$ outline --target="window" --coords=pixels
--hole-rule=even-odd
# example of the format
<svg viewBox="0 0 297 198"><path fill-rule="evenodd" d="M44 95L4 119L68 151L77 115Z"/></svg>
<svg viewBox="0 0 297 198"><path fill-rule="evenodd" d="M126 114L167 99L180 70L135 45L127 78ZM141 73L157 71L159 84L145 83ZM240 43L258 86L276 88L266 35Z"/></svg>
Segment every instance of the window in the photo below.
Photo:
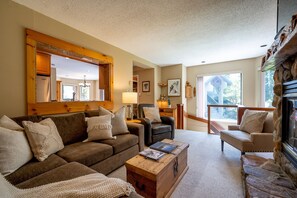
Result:
<svg viewBox="0 0 297 198"><path fill-rule="evenodd" d="M75 100L76 86L70 85L63 85L62 88L62 99L68 101Z"/></svg>
<svg viewBox="0 0 297 198"><path fill-rule="evenodd" d="M82 87L81 85L80 90L80 100L82 101L86 101L90 100L90 87Z"/></svg>
<svg viewBox="0 0 297 198"><path fill-rule="evenodd" d="M227 74L217 75L198 77L197 80L198 93L197 102L197 116L207 118L208 114L207 113L207 104L216 104L231 105L242 104L242 77L241 73L233 73L231 74ZM225 119L237 120L237 112L235 108L214 108L214 106L211 110L211 115L212 119L222 119L227 120Z"/></svg>
<svg viewBox="0 0 297 198"><path fill-rule="evenodd" d="M273 96L274 92L273 93L274 79L273 81L274 70L269 70L264 72L264 103L265 107L272 107Z"/></svg>

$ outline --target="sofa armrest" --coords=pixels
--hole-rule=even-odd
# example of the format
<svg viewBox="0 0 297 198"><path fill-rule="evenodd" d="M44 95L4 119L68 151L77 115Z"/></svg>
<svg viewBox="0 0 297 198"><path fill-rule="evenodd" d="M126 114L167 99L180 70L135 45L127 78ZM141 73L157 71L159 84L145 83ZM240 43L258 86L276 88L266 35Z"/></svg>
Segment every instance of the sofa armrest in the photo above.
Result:
<svg viewBox="0 0 297 198"><path fill-rule="evenodd" d="M228 125L228 130L240 130L239 127L239 125Z"/></svg>
<svg viewBox="0 0 297 198"><path fill-rule="evenodd" d="M138 136L139 141L138 145L139 143L139 149L140 151L144 150L144 126L142 124L132 123L131 122L127 122L127 126L130 133Z"/></svg>
<svg viewBox="0 0 297 198"><path fill-rule="evenodd" d="M147 118L140 118L136 120L139 120L144 127L144 135L145 145L151 145L153 140L152 139L152 128L151 121Z"/></svg>

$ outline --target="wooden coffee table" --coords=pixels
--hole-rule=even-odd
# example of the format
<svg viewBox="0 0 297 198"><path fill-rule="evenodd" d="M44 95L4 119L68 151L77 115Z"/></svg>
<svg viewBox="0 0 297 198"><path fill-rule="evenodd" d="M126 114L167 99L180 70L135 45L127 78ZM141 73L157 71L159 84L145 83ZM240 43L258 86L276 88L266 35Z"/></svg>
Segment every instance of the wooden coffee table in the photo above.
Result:
<svg viewBox="0 0 297 198"><path fill-rule="evenodd" d="M179 146L171 154L167 154L158 161L151 160L144 157L140 155L138 155L128 160L125 164L127 171L127 181L133 185L137 192L141 195L145 197L169 197L188 169L187 160L187 152L189 144L167 139L162 142L171 143Z"/></svg>

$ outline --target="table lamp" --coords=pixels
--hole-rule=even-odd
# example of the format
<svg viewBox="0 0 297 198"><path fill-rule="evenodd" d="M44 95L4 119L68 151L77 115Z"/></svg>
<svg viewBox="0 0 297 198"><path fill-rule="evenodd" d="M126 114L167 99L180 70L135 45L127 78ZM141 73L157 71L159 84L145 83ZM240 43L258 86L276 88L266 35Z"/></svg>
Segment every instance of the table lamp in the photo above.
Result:
<svg viewBox="0 0 297 198"><path fill-rule="evenodd" d="M138 92L123 92L122 95L122 102L123 104L127 104L127 120L129 120L133 119L133 113L131 104L137 104L137 98L138 100L137 93Z"/></svg>

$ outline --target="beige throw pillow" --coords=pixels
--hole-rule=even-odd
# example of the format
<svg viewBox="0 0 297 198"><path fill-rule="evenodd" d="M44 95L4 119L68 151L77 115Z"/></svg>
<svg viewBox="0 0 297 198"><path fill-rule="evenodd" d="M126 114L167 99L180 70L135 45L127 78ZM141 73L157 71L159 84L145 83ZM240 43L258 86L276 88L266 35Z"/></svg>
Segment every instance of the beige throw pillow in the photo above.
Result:
<svg viewBox="0 0 297 198"><path fill-rule="evenodd" d="M30 146L33 152L35 157L40 161L44 161L48 156L64 148L64 146L61 138L59 134L56 126L54 122L49 118L48 118L38 123L34 123L30 121L23 121L22 123L25 128L25 131L29 140Z"/></svg>
<svg viewBox="0 0 297 198"><path fill-rule="evenodd" d="M249 109L245 110L242 120L239 127L241 129L239 130L245 131L249 133L261 133L263 129L265 119L266 119L268 112L260 111L247 110Z"/></svg>
<svg viewBox="0 0 297 198"><path fill-rule="evenodd" d="M88 135L88 141L99 140L114 139L114 136L113 138L112 134L111 115L107 115L103 116L99 116L91 117L87 120L88 127L87 129Z"/></svg>
<svg viewBox="0 0 297 198"><path fill-rule="evenodd" d="M145 118L147 118L152 122L161 122L159 111L159 109L154 107L143 107L143 111L144 111Z"/></svg>
<svg viewBox="0 0 297 198"><path fill-rule="evenodd" d="M117 110L114 114L110 112L102 107L99 107L99 115L113 115L115 116L111 119L112 131L113 136L121 134L124 134L129 133L128 128L126 123L125 114L125 107L121 107L118 111Z"/></svg>
<svg viewBox="0 0 297 198"><path fill-rule="evenodd" d="M9 128L0 127L0 173L6 176L10 174L31 160L33 156L26 136L24 131L19 131L8 129ZM18 124L11 120L11 123L8 123L9 126L14 126L17 128L21 128ZM15 126L17 125L18 127Z"/></svg>
<svg viewBox="0 0 297 198"><path fill-rule="evenodd" d="M3 115L0 119L0 127L2 127L8 129L19 131L23 131L25 129L20 126L14 121L5 115Z"/></svg>

